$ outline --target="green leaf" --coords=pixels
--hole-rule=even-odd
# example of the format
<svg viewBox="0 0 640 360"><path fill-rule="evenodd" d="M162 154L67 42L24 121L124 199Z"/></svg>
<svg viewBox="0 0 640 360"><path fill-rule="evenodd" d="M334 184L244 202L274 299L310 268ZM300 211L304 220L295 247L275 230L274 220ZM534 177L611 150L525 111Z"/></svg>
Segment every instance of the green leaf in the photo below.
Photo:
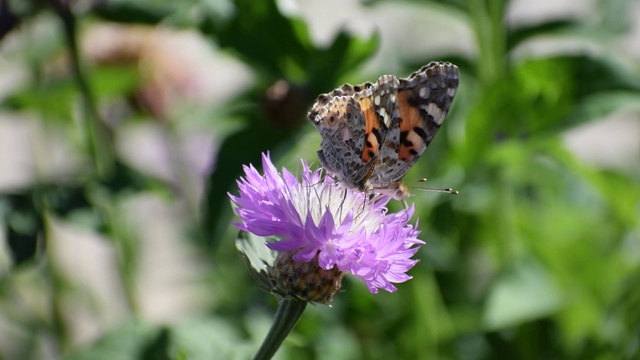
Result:
<svg viewBox="0 0 640 360"><path fill-rule="evenodd" d="M265 1L236 0L234 16L225 21L206 15L201 25L202 32L214 38L221 47L229 49L236 53L247 63L264 74L268 74L270 78L279 78L289 73L289 67L304 69L304 64L307 58L307 50L310 46L311 41L304 25L281 14L275 1L271 0Z"/></svg>
<svg viewBox="0 0 640 360"><path fill-rule="evenodd" d="M137 87L139 79L139 69L132 67L100 67L91 70L90 79L94 92L97 97L112 96L120 96L132 93Z"/></svg>
<svg viewBox="0 0 640 360"><path fill-rule="evenodd" d="M156 339L161 330L148 324L138 323L131 323L112 331L101 338L88 348L80 349L65 357L65 360L110 360L114 359L127 360L139 360L147 344Z"/></svg>
<svg viewBox="0 0 640 360"><path fill-rule="evenodd" d="M271 268L275 262L277 253L266 246L267 238L260 237L244 231L240 231L236 240L236 248L241 254L251 274L256 281L259 287L268 292L272 291L273 286L271 282L271 276L269 268Z"/></svg>
<svg viewBox="0 0 640 360"><path fill-rule="evenodd" d="M640 92L634 91L608 91L586 96L575 106L574 111L570 118L570 123L583 123L601 119L615 112L624 111L640 111Z"/></svg>
<svg viewBox="0 0 640 360"><path fill-rule="evenodd" d="M235 330L233 325L218 318L214 317L204 317L183 322L175 326L170 329L171 339L171 347L175 353L174 358L182 358L190 360L231 359L249 359L256 352L254 346L243 340Z"/></svg>
<svg viewBox="0 0 640 360"><path fill-rule="evenodd" d="M308 72L308 80L311 92L315 94L326 92L337 86L338 80L361 64L372 56L377 49L379 44L379 36L376 32L368 39L360 39L341 30L337 35L329 47L325 49L316 50L312 55L307 68Z"/></svg>
<svg viewBox="0 0 640 360"><path fill-rule="evenodd" d="M552 20L550 21L546 21L542 23L529 26L524 26L518 27L509 32L507 39L507 49L509 52L524 42L534 37L563 32L576 26L575 21L569 20Z"/></svg>
<svg viewBox="0 0 640 360"><path fill-rule="evenodd" d="M46 120L63 123L72 123L74 106L73 105L79 100L79 95L76 84L73 79L59 79L40 84L35 87L26 87L14 93L6 99L2 105L17 110L35 110L43 114Z"/></svg>
<svg viewBox="0 0 640 360"><path fill-rule="evenodd" d="M545 270L533 261L520 261L510 268L493 284L484 309L483 321L485 329L492 331L514 326L547 316L559 310L563 302L561 293Z"/></svg>

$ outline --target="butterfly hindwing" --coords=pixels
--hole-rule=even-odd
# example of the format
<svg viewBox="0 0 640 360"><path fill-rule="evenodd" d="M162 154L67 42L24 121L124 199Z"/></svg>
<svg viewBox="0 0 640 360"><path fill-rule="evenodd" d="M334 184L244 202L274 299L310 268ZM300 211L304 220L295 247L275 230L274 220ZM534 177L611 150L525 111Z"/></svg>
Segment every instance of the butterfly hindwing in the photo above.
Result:
<svg viewBox="0 0 640 360"><path fill-rule="evenodd" d="M362 155L365 148L366 128L365 117L357 101L352 96L337 96L327 102L320 108L313 111L313 122L321 133L322 138L321 149L318 153L319 159L325 168L336 175L342 181L356 188L363 178L367 177L373 164L372 159L363 162Z"/></svg>

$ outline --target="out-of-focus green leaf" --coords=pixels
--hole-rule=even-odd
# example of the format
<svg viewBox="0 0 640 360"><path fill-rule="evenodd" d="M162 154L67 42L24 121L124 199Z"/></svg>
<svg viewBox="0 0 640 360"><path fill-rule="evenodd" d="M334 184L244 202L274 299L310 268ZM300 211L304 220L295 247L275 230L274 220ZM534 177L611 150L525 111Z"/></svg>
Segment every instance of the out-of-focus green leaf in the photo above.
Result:
<svg viewBox="0 0 640 360"><path fill-rule="evenodd" d="M141 355L144 353L145 346L155 339L156 339L161 330L150 325L141 323L131 323L116 329L99 339L90 347L84 349L80 349L65 357L65 360L111 360L115 359L128 360L139 360Z"/></svg>
<svg viewBox="0 0 640 360"><path fill-rule="evenodd" d="M6 244L10 251L11 256L15 265L21 265L26 262L33 260L36 254L38 247L38 238L42 235L43 225L42 218L37 205L33 201L31 194L27 193L10 195L0 199L4 209L0 216L2 216L2 221L6 226Z"/></svg>
<svg viewBox="0 0 640 360"><path fill-rule="evenodd" d="M109 21L125 23L144 24L157 24L173 12L175 8L169 4L163 4L151 1L146 3L140 2L114 1L110 1L104 3L95 9L95 13L102 18Z"/></svg>
<svg viewBox="0 0 640 360"><path fill-rule="evenodd" d="M483 322L486 328L490 330L500 329L517 325L523 322L546 316L558 310L563 303L563 297L557 286L543 268L531 261L524 261L516 264L504 272L493 286L488 298L484 313Z"/></svg>
<svg viewBox="0 0 640 360"><path fill-rule="evenodd" d="M618 298L612 304L608 311L608 316L616 320L622 326L616 327L613 323L607 331L608 339L620 347L624 355L630 358L638 352L635 346L640 340L640 308L637 306L640 302L640 288L637 286L640 282L640 270L636 269L623 283L620 290ZM628 246L634 246L634 238L630 236ZM640 238L640 233L634 235L637 242Z"/></svg>
<svg viewBox="0 0 640 360"><path fill-rule="evenodd" d="M568 169L580 175L582 179L592 186L597 192L602 201L615 216L615 221L620 221L623 226L628 226L632 228L640 223L638 216L638 205L640 202L640 183L635 179L626 175L609 171L600 171L592 169L580 163L564 150L557 150L557 157Z"/></svg>
<svg viewBox="0 0 640 360"><path fill-rule="evenodd" d="M234 16L227 21L222 22L214 18L205 18L201 28L204 33L213 37L223 47L231 49L254 67L270 74L287 74L291 66L300 69L305 69L304 63L307 56L306 50L311 46L310 38L300 25L296 25L289 19L280 13L275 0L257 2L246 0L236 0Z"/></svg>
<svg viewBox="0 0 640 360"><path fill-rule="evenodd" d="M610 31L612 33L623 34L628 31L629 31L632 25L632 15L633 11L631 7L632 1L630 0L609 0L607 1L598 1L596 4L599 14L601 14L599 26Z"/></svg>
<svg viewBox="0 0 640 360"><path fill-rule="evenodd" d="M216 21L206 18L201 29L218 41L220 45L239 53L245 61L261 71L270 79L283 77L299 83L305 83L309 85L311 93L325 92L336 86L336 81L343 75L370 57L377 48L379 39L376 34L369 39L361 40L351 34L341 31L326 49L319 49L313 45L306 25L299 19L281 14L275 1L270 0L258 3L242 0L237 0L235 16L229 21Z"/></svg>
<svg viewBox="0 0 640 360"><path fill-rule="evenodd" d="M464 0L432 0L427 3L435 3L440 4L444 7L451 8L455 8L461 10L468 11L468 1ZM394 3L401 2L414 3L422 5L426 4L424 0L399 0L401 1L395 0L364 0L363 2L367 5L375 6L380 3Z"/></svg>
<svg viewBox="0 0 640 360"><path fill-rule="evenodd" d="M70 123L73 119L74 106L79 98L76 85L72 79L59 79L43 84L37 88L24 88L8 97L5 101L3 105L16 110L37 109L43 114L46 120L62 123Z"/></svg>
<svg viewBox="0 0 640 360"><path fill-rule="evenodd" d="M512 50L524 42L534 37L557 33L564 32L575 27L576 25L575 21L569 20L555 20L524 27L519 27L511 31L507 39L507 49Z"/></svg>
<svg viewBox="0 0 640 360"><path fill-rule="evenodd" d="M571 123L580 123L589 122L594 120L601 119L615 112L622 111L640 111L640 92L628 91L610 91L606 92L598 93L585 97L575 106L573 114L570 115Z"/></svg>
<svg viewBox="0 0 640 360"><path fill-rule="evenodd" d="M171 328L171 345L176 357L181 356L187 359L192 360L223 359L247 359L252 357L257 349L251 344L243 340L230 324L214 317L206 317L208 318L195 319L181 323Z"/></svg>
<svg viewBox="0 0 640 360"><path fill-rule="evenodd" d="M336 82L349 71L351 71L366 60L371 57L378 47L379 42L379 38L378 34L374 34L368 39L359 39L343 31L341 31L334 39L331 45L325 49L319 49L310 58L309 64L306 69L309 77L308 81L310 85L310 89L312 93L317 94L329 91L337 85Z"/></svg>
<svg viewBox="0 0 640 360"><path fill-rule="evenodd" d="M245 261L249 271L259 286L264 290L269 292L273 289L273 284L271 284L269 267L272 267L275 262L277 256L276 252L268 248L265 244L267 239L244 231L240 231L236 240L236 247Z"/></svg>
<svg viewBox="0 0 640 360"><path fill-rule="evenodd" d="M97 97L129 94L133 92L138 84L139 70L132 67L102 67L91 70L91 79L92 87Z"/></svg>
<svg viewBox="0 0 640 360"><path fill-rule="evenodd" d="M142 360L167 360L171 359L169 352L170 344L170 334L169 329L165 328L161 328L157 336L148 343L143 349L139 357Z"/></svg>
<svg viewBox="0 0 640 360"><path fill-rule="evenodd" d="M504 140L517 138L524 140L534 137L542 137L558 135L569 127L604 116L616 109L637 107L638 89L640 89L640 76L629 69L607 60L578 58L560 58L532 59L514 64L512 72L507 73L493 85L478 95L477 104L469 115L466 128L468 141L464 143L461 150L465 150L465 161L477 162L477 156L481 155L484 148L498 144ZM610 90L610 89L631 89L627 92Z"/></svg>
<svg viewBox="0 0 640 360"><path fill-rule="evenodd" d="M233 12L233 6L230 0L188 0L177 2L174 1L138 0L133 1L121 0L101 2L94 10L97 15L106 20L116 22L138 24L161 24L176 27L185 27L190 28L198 25L204 17L209 17L218 21L225 21Z"/></svg>
<svg viewBox="0 0 640 360"><path fill-rule="evenodd" d="M627 64L621 61L614 56L605 53L599 56L582 56L570 57L571 63L571 69L574 74L574 78L576 93L578 99L597 93L607 91L616 91L627 90L636 91L640 90L640 72Z"/></svg>

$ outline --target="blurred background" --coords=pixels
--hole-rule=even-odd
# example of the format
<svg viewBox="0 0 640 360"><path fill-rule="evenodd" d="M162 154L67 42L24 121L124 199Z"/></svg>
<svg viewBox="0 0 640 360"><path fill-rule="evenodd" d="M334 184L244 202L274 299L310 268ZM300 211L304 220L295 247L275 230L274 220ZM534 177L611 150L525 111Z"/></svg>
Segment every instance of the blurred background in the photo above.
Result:
<svg viewBox="0 0 640 360"><path fill-rule="evenodd" d="M237 193L235 182L245 163L259 164L261 152L270 151L276 164L295 171L301 159L315 162L321 138L305 117L316 96L347 82L375 81L383 73L404 77L432 60L449 60L461 68L461 85L449 116L432 144L405 179L429 178L430 187L453 187L461 192L456 196L414 190L423 246L409 280L392 293L370 294L362 281L348 277L332 306L310 306L275 358L281 359L640 359L640 2L631 0L443 0L439 1L243 0L46 0L0 0L0 359L251 359L269 327L278 302L256 287L233 245L237 232L227 192ZM392 210L402 210L401 202L391 202Z"/></svg>

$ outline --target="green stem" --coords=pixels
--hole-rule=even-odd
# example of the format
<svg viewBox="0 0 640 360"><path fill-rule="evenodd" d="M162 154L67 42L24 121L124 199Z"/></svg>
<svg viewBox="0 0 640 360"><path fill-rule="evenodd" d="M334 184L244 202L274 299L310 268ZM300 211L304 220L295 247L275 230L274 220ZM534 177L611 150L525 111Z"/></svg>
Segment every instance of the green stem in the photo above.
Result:
<svg viewBox="0 0 640 360"><path fill-rule="evenodd" d="M288 299L281 300L272 326L256 355L253 360L266 360L271 359L290 332L294 327L304 311L308 303L304 301Z"/></svg>
<svg viewBox="0 0 640 360"><path fill-rule="evenodd" d="M469 9L472 15L479 50L478 76L485 85L490 85L505 72L506 61L506 29L504 17L506 5L506 1L502 0L469 0Z"/></svg>
<svg viewBox="0 0 640 360"><path fill-rule="evenodd" d="M104 178L109 174L112 169L112 161L113 157L111 143L111 138L109 130L100 119L95 100L95 97L83 72L81 64L77 41L77 25L76 18L72 12L70 6L70 1L60 0L50 0L51 5L58 15L63 23L65 36L69 49L71 60L72 69L77 85L82 96L83 103L86 117L84 122L86 127L88 146L96 171L99 177Z"/></svg>

